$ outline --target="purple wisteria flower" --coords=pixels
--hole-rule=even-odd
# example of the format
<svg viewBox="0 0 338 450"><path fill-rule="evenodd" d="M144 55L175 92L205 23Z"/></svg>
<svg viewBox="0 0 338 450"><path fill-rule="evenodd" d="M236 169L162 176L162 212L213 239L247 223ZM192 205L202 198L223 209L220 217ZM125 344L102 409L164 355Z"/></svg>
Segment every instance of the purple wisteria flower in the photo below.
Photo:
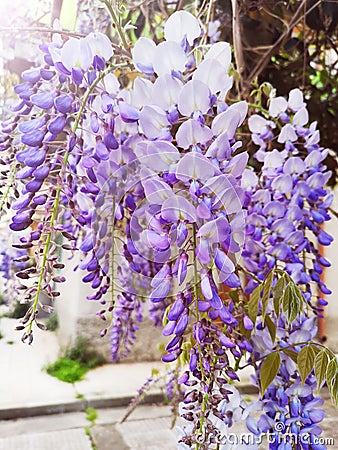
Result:
<svg viewBox="0 0 338 450"><path fill-rule="evenodd" d="M177 380L180 414L185 423L180 432L181 449L212 448L221 432L226 435L235 421L243 421L254 438L266 432L277 433L276 422L297 435L308 433L312 443L320 435L321 403L313 394L316 384L312 371L303 381L295 360L316 334L315 315L320 314L330 292L320 275L331 264L319 253L318 245L329 246L333 239L324 229L332 199L326 185L330 176L324 162L328 152L320 146L315 122L311 124L301 90L291 90L288 100L273 96L264 114L252 113L247 121L248 103L232 99L231 45L214 41L216 30L209 29L210 45L198 19L183 9L170 15L164 26L164 40L140 37L132 47L116 49L105 34L93 31L84 37L55 37L52 43L41 46L44 63L23 73L23 81L14 88L20 102L13 107L13 118L2 124L1 154L10 153L12 174L8 190L14 189L10 230L21 233L13 253L2 250L2 270L7 281L14 265L22 282L18 287L31 306L20 327L25 330L23 340L32 341L32 329L43 292L55 299L59 294L55 284L63 282L61 252L80 255L77 269L83 271L83 281L90 289L87 299L100 303L98 314L104 325L101 335L110 335L112 359L118 361L127 355L137 335L139 324L147 314L166 339L161 359L176 366L170 389ZM238 368L248 364L255 369L254 383L262 390L259 400L248 406L232 383L239 380ZM265 358L278 353L281 362L274 380L262 388ZM258 149L252 156L238 137L248 134ZM256 411L262 411L258 421L251 415ZM279 450L289 448L269 445Z"/></svg>

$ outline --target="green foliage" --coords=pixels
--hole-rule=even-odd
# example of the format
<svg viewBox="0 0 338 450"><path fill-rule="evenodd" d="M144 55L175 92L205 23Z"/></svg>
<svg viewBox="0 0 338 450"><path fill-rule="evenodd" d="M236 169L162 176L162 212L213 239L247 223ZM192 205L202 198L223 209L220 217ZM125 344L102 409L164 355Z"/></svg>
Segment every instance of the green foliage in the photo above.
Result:
<svg viewBox="0 0 338 450"><path fill-rule="evenodd" d="M291 324L303 310L306 303L302 294L298 287L286 272L280 270L276 270L276 274L280 277L279 278L273 290L273 297L274 311L277 317L279 316L281 308L285 315L287 319L289 324Z"/></svg>
<svg viewBox="0 0 338 450"><path fill-rule="evenodd" d="M270 296L270 293L274 277L274 270L271 270L268 274L264 282L263 286L262 307L262 311L263 321L265 320L266 312Z"/></svg>
<svg viewBox="0 0 338 450"><path fill-rule="evenodd" d="M271 337L272 343L276 342L275 341L277 328L276 325L271 318L267 315L266 314L265 321L266 325L268 329L269 333Z"/></svg>
<svg viewBox="0 0 338 450"><path fill-rule="evenodd" d="M334 354L327 366L326 371L326 383L330 393L332 401L337 407L338 405L338 363L337 358Z"/></svg>
<svg viewBox="0 0 338 450"><path fill-rule="evenodd" d="M289 275L283 271L273 269L268 274L263 282L255 288L250 297L247 313L251 320L255 323L259 313L261 314L263 323L268 321L267 325L273 341L274 341L276 331L274 322L268 319L267 311L272 291L273 306L273 310L276 317L278 318L282 309L290 325L302 311L304 307L305 301L301 292ZM277 278L275 285L273 286L275 278Z"/></svg>
<svg viewBox="0 0 338 450"><path fill-rule="evenodd" d="M62 353L63 357L71 360L76 361L83 365L88 369L91 369L98 366L103 365L106 361L104 357L91 347L90 343L88 338L82 337L78 337L74 345L66 349Z"/></svg>
<svg viewBox="0 0 338 450"><path fill-rule="evenodd" d="M289 348L285 348L287 349L282 349L282 352L288 356L296 363L297 363L298 353L296 351Z"/></svg>
<svg viewBox="0 0 338 450"><path fill-rule="evenodd" d="M307 345L300 350L298 354L297 361L298 366L302 381L303 385L304 385L306 379L311 372L314 366L315 357L316 353L314 349L314 346L308 345Z"/></svg>
<svg viewBox="0 0 338 450"><path fill-rule="evenodd" d="M321 344L315 342L303 343L304 346L297 352L293 347L298 347L301 343L296 343L286 348L280 348L277 341L277 347L269 354L262 359L260 387L262 395L275 378L280 367L281 361L281 352L291 358L296 364L303 383L304 384L308 376L314 371L318 387L318 391L326 383L333 403L338 406L338 361L333 352ZM275 343L277 327L275 322L279 315L283 312L289 324L291 324L303 310L307 305L301 291L291 278L285 271L278 269L273 269L261 283L254 290L247 305L247 313L250 318L255 324L258 316L262 317L262 321L266 326L269 332L273 344ZM272 301L273 309L273 313L267 314L270 299Z"/></svg>
<svg viewBox="0 0 338 450"><path fill-rule="evenodd" d="M50 364L45 368L48 374L57 378L61 381L69 383L74 383L83 379L84 376L87 371L87 368L78 362L71 360L67 358L58 358L54 363Z"/></svg>
<svg viewBox="0 0 338 450"><path fill-rule="evenodd" d="M326 349L322 349L315 357L314 366L315 375L317 380L318 388L318 392L322 386L326 376L326 371L329 361L329 357L327 353Z"/></svg>
<svg viewBox="0 0 338 450"><path fill-rule="evenodd" d="M58 316L56 312L55 312L51 314L50 314L48 318L45 323L46 329L46 330L51 331L56 331L58 328L59 324L58 320Z"/></svg>
<svg viewBox="0 0 338 450"><path fill-rule="evenodd" d="M273 299L274 311L278 319L280 312L280 301L283 295L285 289L285 285L286 283L284 278L282 275L277 281L273 289Z"/></svg>
<svg viewBox="0 0 338 450"><path fill-rule="evenodd" d="M262 291L263 285L263 283L255 288L250 297L250 300L248 304L248 315L251 320L255 323L258 314L260 297Z"/></svg>
<svg viewBox="0 0 338 450"><path fill-rule="evenodd" d="M338 362L337 358L333 352L324 346L318 343L310 343L301 349L298 353L291 348L279 348L267 355L262 364L261 371L261 385L262 395L277 375L280 364L280 351L291 358L297 364L299 372L301 376L303 384L313 370L317 381L318 391L321 389L325 381L330 394L332 403L338 407Z"/></svg>
<svg viewBox="0 0 338 450"><path fill-rule="evenodd" d="M261 394L263 395L266 390L271 383L275 378L277 374L280 367L281 360L279 352L271 352L265 359L262 364L260 374L261 372L261 378L260 382L261 388Z"/></svg>
<svg viewBox="0 0 338 450"><path fill-rule="evenodd" d="M96 409L94 408L88 407L85 409L86 415L86 420L90 422L91 425L89 426L94 426L96 421L98 417L98 413Z"/></svg>
<svg viewBox="0 0 338 450"><path fill-rule="evenodd" d="M48 365L46 368L47 373L57 378L62 381L70 383L74 383L82 380L87 371L93 368L103 364L106 362L103 356L95 351L90 345L88 339L80 336L76 341L74 346L64 349L60 357L53 363Z"/></svg>

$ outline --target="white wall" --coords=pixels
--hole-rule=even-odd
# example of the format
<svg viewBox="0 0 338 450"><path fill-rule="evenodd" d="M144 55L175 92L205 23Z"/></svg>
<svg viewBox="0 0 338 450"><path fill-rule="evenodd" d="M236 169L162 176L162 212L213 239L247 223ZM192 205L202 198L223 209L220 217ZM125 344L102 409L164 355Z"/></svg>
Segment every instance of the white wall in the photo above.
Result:
<svg viewBox="0 0 338 450"><path fill-rule="evenodd" d="M74 269L79 262L79 256L76 254L72 260L65 260L63 261L66 266L62 273L66 277L67 281L58 285L61 295L55 299L55 304L59 320L59 337L61 345L68 345L74 342L76 335L77 322L78 318L90 314L94 315L99 309L99 305L97 301L90 301L86 299L87 295L91 294L90 285L82 282L82 279L87 273L79 269L75 272Z"/></svg>
<svg viewBox="0 0 338 450"><path fill-rule="evenodd" d="M334 237L334 241L330 246L325 248L325 257L330 260L332 266L326 269L325 278L327 286L332 290L332 294L326 298L329 303L325 309L325 321L326 335L328 339L327 343L334 351L338 352L338 276L338 218L334 217L325 225L325 230ZM335 198L332 207L333 210L338 211L338 187L334 189Z"/></svg>

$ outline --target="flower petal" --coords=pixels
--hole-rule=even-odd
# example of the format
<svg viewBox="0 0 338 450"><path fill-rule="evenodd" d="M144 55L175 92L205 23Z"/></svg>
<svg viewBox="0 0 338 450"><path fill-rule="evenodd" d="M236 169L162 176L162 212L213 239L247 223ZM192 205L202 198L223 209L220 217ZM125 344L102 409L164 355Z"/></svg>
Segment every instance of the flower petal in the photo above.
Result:
<svg viewBox="0 0 338 450"><path fill-rule="evenodd" d="M201 29L197 20L194 16L186 11L182 10L181 11L177 11L169 17L165 24L164 29L164 36L167 41L172 41L176 42L180 44L184 38L186 38L191 47L195 39L201 35Z"/></svg>

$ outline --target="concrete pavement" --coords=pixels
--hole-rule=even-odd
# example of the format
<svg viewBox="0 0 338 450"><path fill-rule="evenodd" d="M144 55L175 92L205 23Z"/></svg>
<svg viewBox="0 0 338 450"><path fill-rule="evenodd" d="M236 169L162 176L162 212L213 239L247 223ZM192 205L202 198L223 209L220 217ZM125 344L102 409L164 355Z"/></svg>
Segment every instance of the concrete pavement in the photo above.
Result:
<svg viewBox="0 0 338 450"><path fill-rule="evenodd" d="M86 406L103 407L127 405L150 375L153 369L160 369L164 366L159 362L127 364L107 364L88 372L83 380L73 385L60 381L44 372L44 367L57 359L59 351L58 339L54 333L37 329L32 346L21 343L21 333L15 330L16 321L12 319L0 318L0 329L3 337L0 341L1 368L0 373L0 419L6 419L36 415L83 410ZM160 388L150 390L151 394L150 400L162 398Z"/></svg>
<svg viewBox="0 0 338 450"><path fill-rule="evenodd" d="M0 327L3 337L0 341L0 450L91 450L95 448L99 450L174 450L177 446L177 433L170 429L171 419L170 407L159 404L139 405L124 424L119 422L126 411L125 407L150 375L153 368L163 369L163 363L108 364L88 372L84 380L72 386L48 375L42 368L49 362L55 361L59 351L58 341L54 333L37 330L34 343L30 346L22 344L20 333L15 331L15 320L1 318ZM338 449L337 411L327 401L325 405L327 416L323 423L323 438L328 439L328 450ZM90 424L87 420L84 409L88 406L98 409L98 418L95 425L90 428L90 437L85 430ZM146 397L149 403L163 399L158 386ZM249 371L241 374L243 391L249 393ZM231 430L236 436L247 431L244 424L238 424ZM266 442L262 450L268 449ZM78 399L78 393L85 398Z"/></svg>
<svg viewBox="0 0 338 450"><path fill-rule="evenodd" d="M177 446L177 436L176 431L170 428L171 420L170 406L156 405L141 405L130 415L126 422L119 423L126 409L122 407L99 409L96 425L90 428L90 437L86 435L85 428L89 425L84 412L77 412L29 418L24 418L6 421L0 421L0 450L90 450L94 448L100 450L174 450ZM338 450L337 412L327 400L325 404L326 418L322 425L323 431L321 438L326 444L328 450ZM240 439L241 433L247 433L244 423L235 423L231 430L232 441L235 435ZM260 446L260 450L267 450L268 446L266 442ZM236 444L231 450L237 450Z"/></svg>
<svg viewBox="0 0 338 450"><path fill-rule="evenodd" d="M0 318L0 327L3 337L0 341L1 366L0 377L0 419L6 419L64 412L81 411L88 406L99 408L127 405L151 374L154 368L165 374L164 362L156 362L107 364L89 371L83 380L72 385L61 381L49 375L44 371L44 367L58 358L59 349L58 341L55 333L36 329L33 344L30 346L21 342L21 333L15 330L16 323L14 319ZM163 397L160 384L149 390L147 401L161 401ZM241 375L242 386L250 389L249 376L250 372L246 370Z"/></svg>
<svg viewBox="0 0 338 450"><path fill-rule="evenodd" d="M90 431L92 441L98 450L159 450L173 450L176 446L176 432L170 429L171 416L169 407L161 405L140 405L131 415L125 423L121 424L119 422L125 412L125 408L98 409L98 417L96 425ZM85 428L89 425L84 412L69 413L4 421L0 421L0 450L92 450L92 445L90 438L86 435Z"/></svg>

